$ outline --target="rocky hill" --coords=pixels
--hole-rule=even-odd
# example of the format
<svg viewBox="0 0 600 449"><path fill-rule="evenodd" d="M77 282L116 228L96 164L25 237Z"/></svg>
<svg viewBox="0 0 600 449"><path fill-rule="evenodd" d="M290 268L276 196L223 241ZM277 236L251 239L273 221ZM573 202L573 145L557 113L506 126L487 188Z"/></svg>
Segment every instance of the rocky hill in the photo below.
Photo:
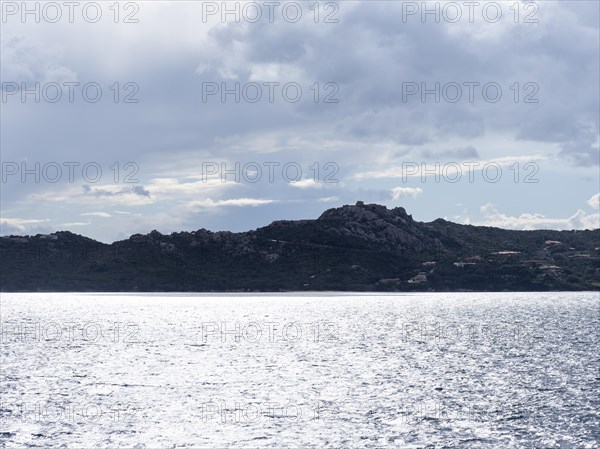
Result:
<svg viewBox="0 0 600 449"><path fill-rule="evenodd" d="M440 219L427 223L415 221L402 207L389 210L385 206L359 203L328 210L315 220L278 221L259 229L243 233L213 232L203 229L166 235L153 231L146 235L136 234L125 240L108 245L68 232L31 236L8 236L0 239L0 288L4 291L300 291L323 290L360 291L504 291L600 290L600 230L584 231L512 231L496 228L461 225Z"/></svg>

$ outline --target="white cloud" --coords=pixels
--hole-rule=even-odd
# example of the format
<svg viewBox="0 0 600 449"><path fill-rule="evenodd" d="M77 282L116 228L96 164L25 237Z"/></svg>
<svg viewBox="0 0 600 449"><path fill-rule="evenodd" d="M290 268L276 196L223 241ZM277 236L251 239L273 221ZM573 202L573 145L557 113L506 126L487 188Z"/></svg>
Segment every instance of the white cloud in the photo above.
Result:
<svg viewBox="0 0 600 449"><path fill-rule="evenodd" d="M116 214L123 215L132 215L139 216L142 214L138 213L134 213L126 211L116 210L112 211Z"/></svg>
<svg viewBox="0 0 600 449"><path fill-rule="evenodd" d="M126 185L120 184L92 185L86 184L82 186L67 185L61 190L50 191L46 190L42 193L35 193L28 196L28 200L35 202L40 201L64 202L84 204L90 207L99 206L140 206L158 203L162 201L194 199L200 196L205 196L219 192L238 184L234 182L222 182L217 179L204 181L186 182L173 178L155 178L144 184L132 184Z"/></svg>
<svg viewBox="0 0 600 449"><path fill-rule="evenodd" d="M395 187L397 188L392 189L392 196L393 200L397 201L408 197L415 198L423 192L422 188L399 187Z"/></svg>
<svg viewBox="0 0 600 449"><path fill-rule="evenodd" d="M0 234L5 235L14 233L21 234L25 234L41 232L48 232L50 228L47 223L51 220L47 219L33 219L11 218L0 218Z"/></svg>
<svg viewBox="0 0 600 449"><path fill-rule="evenodd" d="M591 197L587 202L587 204L591 207L595 209L600 209L600 193L598 193Z"/></svg>
<svg viewBox="0 0 600 449"><path fill-rule="evenodd" d="M318 199L318 202L325 203L329 203L338 201L341 199L337 196L331 196L329 197L323 197Z"/></svg>
<svg viewBox="0 0 600 449"><path fill-rule="evenodd" d="M321 182L317 182L316 183L314 179L302 179L302 180L294 182L289 183L293 187L304 189L309 188L314 188L319 189L323 187L323 185Z"/></svg>
<svg viewBox="0 0 600 449"><path fill-rule="evenodd" d="M83 213L79 215L84 216L92 216L104 218L108 218L112 217L112 215L108 213L104 212L90 212L88 213Z"/></svg>
<svg viewBox="0 0 600 449"><path fill-rule="evenodd" d="M579 209L576 213L567 218L551 218L539 213L524 213L518 216L512 216L502 213L492 203L488 203L479 208L485 220L478 222L471 222L471 224L478 226L486 226L497 227L506 229L525 230L544 229L546 228L560 230L585 229L593 229L600 228L600 213L587 214L583 211Z"/></svg>
<svg viewBox="0 0 600 449"><path fill-rule="evenodd" d="M210 199L194 201L187 203L187 206L193 208L213 208L225 206L242 207L246 207L248 206L253 207L260 206L273 203L275 200L264 199L242 198L237 199L215 200Z"/></svg>
<svg viewBox="0 0 600 449"><path fill-rule="evenodd" d="M129 205L127 206L150 204L155 202L149 191L143 185L127 186L126 187L116 184L99 186L86 184L82 186L74 186L70 185L59 191L46 191L43 193L37 193L29 195L27 199L33 202L62 202L84 204L91 206L89 207L100 205Z"/></svg>
<svg viewBox="0 0 600 449"><path fill-rule="evenodd" d="M62 223L58 226L71 227L76 227L83 226L87 226L91 224L91 222L68 222L66 223Z"/></svg>

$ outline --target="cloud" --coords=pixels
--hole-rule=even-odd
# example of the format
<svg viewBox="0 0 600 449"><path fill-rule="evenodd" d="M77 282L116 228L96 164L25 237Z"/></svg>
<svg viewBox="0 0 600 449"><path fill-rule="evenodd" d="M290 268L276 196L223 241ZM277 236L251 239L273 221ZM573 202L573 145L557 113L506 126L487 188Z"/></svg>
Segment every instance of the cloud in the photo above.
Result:
<svg viewBox="0 0 600 449"><path fill-rule="evenodd" d="M47 224L51 221L48 219L33 219L11 218L0 218L0 234L4 235L15 234L31 234L49 232L50 228Z"/></svg>
<svg viewBox="0 0 600 449"><path fill-rule="evenodd" d="M498 227L506 229L524 230L545 229L567 230L578 229L596 229L600 227L600 213L588 214L579 209L576 213L567 218L550 218L538 213L524 213L518 216L510 216L500 212L493 203L488 203L480 207L480 211L484 217L484 220L479 222L471 221L472 225Z"/></svg>
<svg viewBox="0 0 600 449"><path fill-rule="evenodd" d="M319 189L323 187L323 183L317 181L316 183L314 179L304 179L295 182L291 182L290 185L297 188L304 189L310 188Z"/></svg>
<svg viewBox="0 0 600 449"><path fill-rule="evenodd" d="M600 148L598 142L598 137L599 131L597 126L591 125L590 126L577 128L570 140L561 144L561 150L559 154L569 161L572 165L585 167L590 166L596 166L600 164Z"/></svg>
<svg viewBox="0 0 600 449"><path fill-rule="evenodd" d="M267 199L239 198L238 199L216 200L217 201L210 199L194 201L187 203L187 207L194 209L201 208L234 207L253 207L265 205L270 204L274 202L274 200Z"/></svg>
<svg viewBox="0 0 600 449"><path fill-rule="evenodd" d="M411 198L415 198L423 192L422 188L399 187L395 187L397 188L392 189L392 196L393 200L398 201L404 198L410 197Z"/></svg>
<svg viewBox="0 0 600 449"><path fill-rule="evenodd" d="M104 218L108 218L112 217L112 215L108 213L104 212L90 212L88 213L83 213L79 215L84 216L92 216Z"/></svg>
<svg viewBox="0 0 600 449"><path fill-rule="evenodd" d="M448 160L452 159L463 160L472 160L480 158L479 154L476 148L472 146L468 146L464 148L454 149L435 151L425 149L420 152L423 157L429 159L439 159Z"/></svg>
<svg viewBox="0 0 600 449"><path fill-rule="evenodd" d="M118 210L114 210L113 213L121 215L133 215L137 216L141 215L140 213L136 213L125 211Z"/></svg>
<svg viewBox="0 0 600 449"><path fill-rule="evenodd" d="M52 216L53 223L76 222L82 212L105 210L120 220L94 220L86 231L93 237L145 229L147 225L194 228L199 222L214 229L237 229L271 220L317 216L325 202L318 197L386 201L401 177L453 177L456 167L435 168L431 161L478 161L481 165L496 161L504 168L516 162L533 162L541 154L539 192L549 192L569 178L569 183L545 213L553 217L568 217L580 191L597 192L590 179L598 162L598 2L544 2L537 24L515 23L508 3L502 5L503 15L499 23L488 23L479 4L471 24L463 4L460 23L436 22L431 13L425 24L419 13L402 23L404 2L339 2L338 24L323 23L325 9L318 24L305 3L301 22L293 24L283 20L280 4L272 24L264 7L260 23L222 23L218 14L202 25L202 2L141 2L137 25L115 24L107 13L98 24L64 20L55 24L22 23L17 15L2 25L0 74L3 81L27 82L70 81L100 83L104 96L96 105L85 102L78 88L75 103L69 103L66 89L61 103L22 103L16 94L3 106L2 161L28 162L79 161L75 183L18 182L19 174L10 177L14 182L2 186L2 206L14 216ZM414 201L415 214L456 215L445 208L461 193L461 202L472 208L487 202L498 204L509 194L495 185L481 183L476 187L437 188L434 205ZM240 183L219 181L219 173L202 182L202 162L226 163L269 162L282 164L275 169L276 182ZM232 88L235 82L278 82L273 103L266 87L259 103L222 101L217 93L207 105L202 102L202 87L205 80ZM305 180L292 184L281 181L281 167L292 160L302 165L304 178L312 177L308 168L319 162L320 180L332 173L323 166L333 161L339 168L337 189ZM403 100L404 81L432 88L438 83L463 85L461 101L422 101L421 94ZM130 161L137 163L140 185L101 185L118 173L109 168L119 161L119 179L131 173L123 165ZM114 83L119 81L122 101L126 80L138 84L140 105L113 102ZM95 160L104 170L102 182L81 189L81 166ZM263 208L228 207L228 199L274 198L276 206ZM282 100L282 86L288 82L300 83L303 96L297 104ZM503 96L497 104L482 100L482 86L491 82L501 85ZM529 81L537 85L539 103L525 103ZM197 201L200 212L186 214L179 209ZM472 103L465 82L479 83ZM325 103L331 81L338 103ZM401 164L412 159L419 167L408 174ZM207 217L203 212L220 208L224 212ZM513 51L527 41L527 52ZM420 162L427 162L427 174L422 173ZM587 219L580 215L573 218L573 224ZM26 230L45 225L30 223ZM534 199L526 210L536 210ZM514 174L505 168L506 180ZM461 166L464 180L468 169Z"/></svg>
<svg viewBox="0 0 600 449"><path fill-rule="evenodd" d="M88 226L92 223L90 222L69 222L65 223L62 223L58 226L69 227L73 227Z"/></svg>
<svg viewBox="0 0 600 449"><path fill-rule="evenodd" d="M331 196L329 197L323 197L318 199L317 201L323 203L330 203L339 201L341 199L337 196Z"/></svg>
<svg viewBox="0 0 600 449"><path fill-rule="evenodd" d="M173 178L154 178L144 185L125 185L120 184L94 185L85 184L79 187L70 184L62 186L61 190L46 190L42 193L33 193L28 196L28 200L32 202L62 202L77 203L91 207L100 205L107 206L138 206L156 204L163 202L170 204L170 200L191 200L198 197L216 193L236 185L241 185L234 182L221 182L217 179L204 181L186 182Z"/></svg>
<svg viewBox="0 0 600 449"><path fill-rule="evenodd" d="M401 165L397 165L386 169L355 173L350 179L360 180L369 179L396 178L418 177L425 178L428 176L440 176L451 181L469 177L473 172L481 170L485 167L498 166L502 167L509 166L517 162L523 162L527 163L546 160L547 157L540 155L532 155L528 156L512 156L502 157L481 161L472 161L452 162L444 164L440 163L428 164L424 162L405 162ZM492 170L489 175L491 177L496 176Z"/></svg>
<svg viewBox="0 0 600 449"><path fill-rule="evenodd" d="M45 202L63 202L72 204L75 203L91 207L101 205L119 205L124 206L147 205L156 201L143 186L123 186L118 184L98 186L91 186L86 184L79 187L71 185L62 186L62 189L53 191L45 190L41 193L33 193L28 196L27 200L32 203Z"/></svg>
<svg viewBox="0 0 600 449"><path fill-rule="evenodd" d="M56 62L62 58L62 51L47 42L16 35L6 35L4 33L0 42L0 49L1 73L3 81L14 82L41 82L39 83L77 81L77 74L71 69Z"/></svg>
<svg viewBox="0 0 600 449"><path fill-rule="evenodd" d="M132 194L146 197L150 198L150 192L140 185L133 186L129 187L121 187L117 185L92 187L88 185L83 185L82 188L85 194L90 194L97 197L106 196L115 196Z"/></svg>
<svg viewBox="0 0 600 449"><path fill-rule="evenodd" d="M595 209L600 209L600 193L593 195L587 202L587 204L591 207Z"/></svg>

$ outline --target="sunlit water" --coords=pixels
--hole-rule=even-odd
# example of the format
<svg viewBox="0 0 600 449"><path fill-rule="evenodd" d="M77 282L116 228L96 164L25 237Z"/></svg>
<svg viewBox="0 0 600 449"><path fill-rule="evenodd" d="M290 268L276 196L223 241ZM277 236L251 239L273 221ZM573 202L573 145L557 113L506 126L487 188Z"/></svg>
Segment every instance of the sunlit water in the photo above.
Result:
<svg viewBox="0 0 600 449"><path fill-rule="evenodd" d="M453 294L367 295L217 295L1 294L2 345L1 352L1 416L0 447L13 448L299 448L598 448L600 436L600 298L598 293L461 293Z"/></svg>

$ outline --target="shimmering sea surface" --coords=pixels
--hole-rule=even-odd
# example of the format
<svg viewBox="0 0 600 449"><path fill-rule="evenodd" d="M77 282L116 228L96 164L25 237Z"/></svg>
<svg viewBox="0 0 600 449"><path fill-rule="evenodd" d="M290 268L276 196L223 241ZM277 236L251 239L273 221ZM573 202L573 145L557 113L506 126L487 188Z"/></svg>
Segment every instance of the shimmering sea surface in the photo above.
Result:
<svg viewBox="0 0 600 449"><path fill-rule="evenodd" d="M1 294L2 342L0 360L0 448L129 448L134 449L212 448L600 448L600 293L553 293L345 294L201 295L183 294Z"/></svg>

